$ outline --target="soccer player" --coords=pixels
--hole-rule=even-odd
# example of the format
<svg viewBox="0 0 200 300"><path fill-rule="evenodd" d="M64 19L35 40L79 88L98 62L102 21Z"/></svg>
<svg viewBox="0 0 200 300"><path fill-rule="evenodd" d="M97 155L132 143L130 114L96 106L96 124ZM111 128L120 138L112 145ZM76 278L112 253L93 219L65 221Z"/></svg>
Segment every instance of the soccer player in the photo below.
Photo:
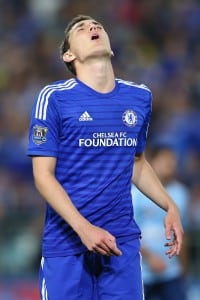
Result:
<svg viewBox="0 0 200 300"><path fill-rule="evenodd" d="M61 47L63 60L74 75L72 79L59 81L42 88L34 104L31 118L28 152L32 159L34 178L37 189L46 201L47 207L43 238L42 256L40 272L40 288L42 300L72 300L77 299L120 300L143 300L143 291L140 266L140 231L133 218L131 190L131 181L151 199L166 211L165 221L168 256L178 255L181 249L183 231L177 207L168 195L145 158L144 151L151 112L151 91L145 86L115 78L111 60L113 54L108 35L101 24L89 16L79 15L70 22L65 31L65 37Z"/></svg>

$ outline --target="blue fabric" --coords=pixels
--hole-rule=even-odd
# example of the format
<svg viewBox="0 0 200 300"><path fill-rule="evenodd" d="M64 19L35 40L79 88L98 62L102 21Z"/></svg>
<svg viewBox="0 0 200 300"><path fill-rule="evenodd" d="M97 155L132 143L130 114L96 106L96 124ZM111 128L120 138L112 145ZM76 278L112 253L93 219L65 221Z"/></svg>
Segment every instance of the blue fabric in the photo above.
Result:
<svg viewBox="0 0 200 300"><path fill-rule="evenodd" d="M140 244L139 240L131 240L133 241L118 245L124 255L118 257L114 256L110 257L103 256L88 252L78 255L53 258L43 258L42 260L40 272L40 281L41 300L67 300L81 300L85 299L90 300L143 300L143 289L141 275L140 255L139 252Z"/></svg>
<svg viewBox="0 0 200 300"><path fill-rule="evenodd" d="M57 159L55 174L58 180L69 195L74 204L83 216L87 218L90 222L107 230L115 236L120 243L140 236L140 231L133 219L131 192L131 184L132 170L135 154L144 151L149 121L151 113L151 92L144 86L117 79L114 90L109 93L99 93L90 88L77 79L72 79L65 81L59 81L44 88L40 93L33 106L29 137L28 156L51 156ZM86 251L79 238L62 218L60 218L48 204L43 240L43 255L48 257L69 255Z"/></svg>

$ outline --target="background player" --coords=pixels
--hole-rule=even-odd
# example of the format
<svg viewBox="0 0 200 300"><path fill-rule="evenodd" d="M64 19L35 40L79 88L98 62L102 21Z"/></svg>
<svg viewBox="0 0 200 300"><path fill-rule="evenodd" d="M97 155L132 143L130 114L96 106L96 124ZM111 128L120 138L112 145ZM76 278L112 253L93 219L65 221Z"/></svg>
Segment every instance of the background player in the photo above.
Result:
<svg viewBox="0 0 200 300"><path fill-rule="evenodd" d="M137 222L142 232L141 252L143 256L142 265L142 269L146 300L163 299L168 300L187 299L187 291L184 277L187 269L187 251L186 235L183 244L181 255L172 259L167 258L163 250L164 236L162 227L164 216L164 211L161 210L137 189L133 185L132 189L134 212L135 219ZM190 194L186 186L176 178L176 174L177 160L176 155L171 145L165 144L160 144L148 149L148 157L153 168L168 192L179 208L185 231L187 229L189 201Z"/></svg>

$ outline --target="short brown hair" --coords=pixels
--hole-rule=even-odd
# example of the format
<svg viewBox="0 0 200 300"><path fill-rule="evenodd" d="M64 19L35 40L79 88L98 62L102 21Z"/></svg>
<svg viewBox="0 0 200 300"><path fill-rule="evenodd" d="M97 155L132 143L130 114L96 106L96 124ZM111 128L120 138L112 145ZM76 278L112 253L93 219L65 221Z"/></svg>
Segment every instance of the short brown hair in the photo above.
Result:
<svg viewBox="0 0 200 300"><path fill-rule="evenodd" d="M81 21L94 19L90 16L86 15L78 15L75 17L70 21L65 29L64 33L65 35L64 39L61 44L60 47L60 52L61 56L70 48L69 41L69 33L73 26L77 23ZM66 65L69 70L72 74L76 75L76 71L73 62L65 62Z"/></svg>

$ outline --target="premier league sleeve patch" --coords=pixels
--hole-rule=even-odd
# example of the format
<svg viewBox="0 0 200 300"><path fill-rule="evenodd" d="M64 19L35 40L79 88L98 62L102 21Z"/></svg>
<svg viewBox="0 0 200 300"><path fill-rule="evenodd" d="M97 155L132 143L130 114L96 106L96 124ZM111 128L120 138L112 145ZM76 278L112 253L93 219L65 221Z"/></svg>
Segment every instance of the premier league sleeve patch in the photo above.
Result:
<svg viewBox="0 0 200 300"><path fill-rule="evenodd" d="M46 142L47 140L46 136L48 129L47 127L43 127L38 125L35 125L33 128L33 142L38 145L39 145Z"/></svg>

